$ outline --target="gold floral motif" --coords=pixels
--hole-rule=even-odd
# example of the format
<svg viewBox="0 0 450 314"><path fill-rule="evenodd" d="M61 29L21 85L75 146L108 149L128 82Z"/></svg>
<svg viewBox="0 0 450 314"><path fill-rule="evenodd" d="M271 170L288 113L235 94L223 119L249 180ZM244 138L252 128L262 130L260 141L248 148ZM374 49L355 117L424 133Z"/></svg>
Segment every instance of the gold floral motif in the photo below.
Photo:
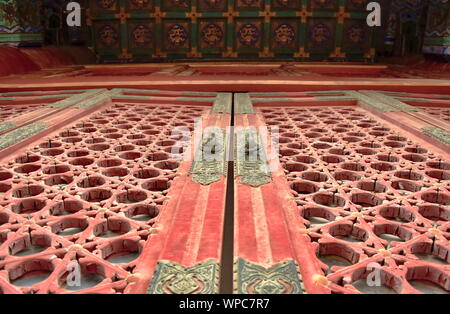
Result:
<svg viewBox="0 0 450 314"><path fill-rule="evenodd" d="M170 26L168 30L167 38L170 45L175 47L179 47L183 46L186 42L188 38L188 34L186 30L182 25L178 24L173 24L175 25Z"/></svg>
<svg viewBox="0 0 450 314"><path fill-rule="evenodd" d="M274 34L275 40L279 45L284 46L290 45L295 39L295 37L296 37L294 28L291 25L287 24L280 24L275 30Z"/></svg>

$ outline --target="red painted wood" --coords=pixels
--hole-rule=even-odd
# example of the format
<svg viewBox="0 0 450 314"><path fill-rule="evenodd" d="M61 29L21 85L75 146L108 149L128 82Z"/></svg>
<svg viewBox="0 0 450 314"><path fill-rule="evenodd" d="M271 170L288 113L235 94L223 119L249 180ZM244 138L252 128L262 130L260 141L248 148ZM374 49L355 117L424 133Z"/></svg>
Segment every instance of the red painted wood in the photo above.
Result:
<svg viewBox="0 0 450 314"><path fill-rule="evenodd" d="M337 80L332 78L308 79L301 77L283 77L275 76L253 77L231 76L227 77L207 76L178 77L156 76L149 78L145 78L127 75L126 79L111 77L79 77L41 78L0 78L0 91L55 90L90 88L128 88L189 91L193 90L202 91L228 92L231 90L237 92L265 92L269 91L280 92L289 92L335 90L374 90L400 92L411 92L437 94L447 93L450 89L450 83L445 80L401 79L370 79L362 78L358 79L344 78Z"/></svg>
<svg viewBox="0 0 450 314"><path fill-rule="evenodd" d="M423 279L432 281L444 289L449 290L447 266L432 266L413 254L419 252L435 255L439 253L442 260L447 260L448 242L441 239L447 238L448 220L439 221L438 227L433 227L436 221L429 220L431 214L424 211L424 207L446 208L448 204L447 180L441 175L449 157L448 147L424 135L421 128L432 126L433 119L425 113L420 113L421 120L415 112L409 113L398 112L380 113L365 107L319 107L315 106L277 107L278 102L274 101L271 107L264 107L257 110L268 124L283 123L281 137L291 141L281 143L280 160L284 166L297 159L303 163L307 170L277 167L277 160L273 161L274 168L273 180L280 198L280 207L285 209L286 222L294 250L293 256L299 264L305 288L308 293L362 293L352 285L359 280L364 280L370 263L383 263L381 275L382 283L400 293L418 293L409 280ZM332 255L347 256L349 252L357 252L360 258L347 267L333 267L328 275L322 271L329 268L319 260L320 255ZM345 162L359 163L364 169L352 171L362 177L354 182L340 182L334 174L345 166ZM413 221L396 222L381 212L389 206L400 207L415 215ZM306 213L307 207L326 211L337 216L324 225L313 225ZM410 178L409 182L423 187L401 196L401 191L408 187L396 184L402 177L401 169L420 174L421 178ZM358 241L350 241L340 238L341 232L345 234L348 227L365 232L368 238ZM332 205L315 198L320 194L333 192L342 199L342 204ZM382 186L389 187L389 191L369 191L362 183L371 183L375 175ZM315 185L318 190L296 193L293 182L301 182ZM376 159L375 155L382 157L390 152L395 159L389 161L392 170L380 168L382 159ZM394 241L389 248L387 242L380 237L381 233L398 234L404 241ZM354 196L360 193L368 195L364 202L370 202L379 197L383 202L363 207L365 203ZM328 179L323 181L303 177L310 171L321 175ZM377 146L368 151L359 149L367 142ZM347 132L355 137L362 137L356 142L346 136ZM433 238L443 245L438 248L432 246ZM328 144L324 147L309 148L318 144ZM331 156L341 160L337 162L326 158ZM339 152L338 147L345 149L347 154ZM369 142L370 136L375 136L376 140ZM325 250L326 245L330 245L333 249ZM416 208L422 208L418 214ZM310 216L321 216L316 213ZM359 153L351 153L356 149ZM306 160L306 156L313 159Z"/></svg>
<svg viewBox="0 0 450 314"><path fill-rule="evenodd" d="M37 71L41 69L39 65L35 62L26 54L17 48L13 47L5 47L0 47L0 60L2 60L0 67L0 76L6 76L14 74L22 74Z"/></svg>

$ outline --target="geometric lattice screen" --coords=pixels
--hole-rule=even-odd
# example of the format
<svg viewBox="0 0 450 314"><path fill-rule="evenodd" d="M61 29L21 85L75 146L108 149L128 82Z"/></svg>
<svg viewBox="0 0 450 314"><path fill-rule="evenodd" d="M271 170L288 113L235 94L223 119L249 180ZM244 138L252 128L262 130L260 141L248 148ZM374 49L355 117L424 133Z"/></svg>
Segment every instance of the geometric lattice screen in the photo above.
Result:
<svg viewBox="0 0 450 314"><path fill-rule="evenodd" d="M93 46L103 61L146 61L166 59L178 60L187 59L250 59L254 58L312 60L359 60L371 58L375 55L373 30L367 26L367 0L92 0L87 11L87 24L90 28Z"/></svg>

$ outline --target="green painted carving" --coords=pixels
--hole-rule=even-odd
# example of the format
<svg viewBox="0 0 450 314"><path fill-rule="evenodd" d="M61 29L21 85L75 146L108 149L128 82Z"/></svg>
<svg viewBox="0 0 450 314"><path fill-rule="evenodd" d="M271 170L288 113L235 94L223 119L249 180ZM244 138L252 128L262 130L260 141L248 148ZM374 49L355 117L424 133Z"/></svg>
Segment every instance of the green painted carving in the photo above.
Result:
<svg viewBox="0 0 450 314"><path fill-rule="evenodd" d="M434 94L430 95L430 96L438 98L441 98L450 99L450 95Z"/></svg>
<svg viewBox="0 0 450 314"><path fill-rule="evenodd" d="M135 89L129 89L123 88L125 89L113 89L113 91L116 90L120 90L120 92L124 92L124 93L128 92L137 93L159 93L162 91L158 90L151 90Z"/></svg>
<svg viewBox="0 0 450 314"><path fill-rule="evenodd" d="M87 110L95 106L108 101L111 99L111 93L109 92L105 92L101 94L93 97L86 100L82 101L73 108L82 109L83 109Z"/></svg>
<svg viewBox="0 0 450 314"><path fill-rule="evenodd" d="M0 132L3 132L11 129L15 127L16 125L16 123L14 122L1 122L0 125Z"/></svg>
<svg viewBox="0 0 450 314"><path fill-rule="evenodd" d="M252 97L270 96L288 96L289 94L290 93L280 92L267 93L261 92L253 92L248 94Z"/></svg>
<svg viewBox="0 0 450 314"><path fill-rule="evenodd" d="M249 185L255 187L259 187L266 184L270 182L270 177L269 177L265 175L261 176L251 175L242 176L240 181L242 184ZM254 165L255 169L257 166L258 165Z"/></svg>
<svg viewBox="0 0 450 314"><path fill-rule="evenodd" d="M355 98L354 97L340 96L318 96L320 97L315 97L317 100L322 101L342 101L351 100L355 100Z"/></svg>
<svg viewBox="0 0 450 314"><path fill-rule="evenodd" d="M277 98L268 97L264 98L252 98L252 102L285 102L294 101L294 99L290 98Z"/></svg>
<svg viewBox="0 0 450 314"><path fill-rule="evenodd" d="M112 91L120 90L120 92L131 93L140 93L144 94L144 95L149 93L154 94L163 94L160 96L164 96L162 90L156 90L136 89L113 89ZM211 92L202 92L189 91L185 92L181 92L181 95L192 96L209 96L214 97L218 94L217 93Z"/></svg>
<svg viewBox="0 0 450 314"><path fill-rule="evenodd" d="M218 93L217 96L212 108L211 113L216 114L224 113L227 114L231 114L232 112L232 94L230 93Z"/></svg>
<svg viewBox="0 0 450 314"><path fill-rule="evenodd" d="M207 97L202 98L196 97L179 97L175 99L181 101L201 102L213 102L217 99L214 97Z"/></svg>
<svg viewBox="0 0 450 314"><path fill-rule="evenodd" d="M145 95L116 95L115 94L114 99L121 100L128 100L126 99L135 100L151 100L152 98L151 96Z"/></svg>
<svg viewBox="0 0 450 314"><path fill-rule="evenodd" d="M216 93L208 92L196 92L192 91L190 92L184 92L182 93L187 95L194 96L212 96L210 97L216 96Z"/></svg>
<svg viewBox="0 0 450 314"><path fill-rule="evenodd" d="M151 283L147 293L150 294L214 294L218 293L218 288L220 272L220 267L216 260L212 259L197 264L191 267L185 267L176 263L168 261L160 261L156 269Z"/></svg>
<svg viewBox="0 0 450 314"><path fill-rule="evenodd" d="M261 135L254 130L250 129L238 131L235 137L235 176L236 178L240 177L240 183L256 187L269 183L272 175L270 171L270 168L268 163L263 141Z"/></svg>
<svg viewBox="0 0 450 314"><path fill-rule="evenodd" d="M193 162L190 172L192 175L192 181L196 182L203 185L208 185L221 180L221 175L225 176L227 172L226 151L226 135L225 131L219 128L211 128L204 134L195 155L195 159Z"/></svg>
<svg viewBox="0 0 450 314"><path fill-rule="evenodd" d="M72 94L57 94L53 95L48 95L34 96L30 96L33 97L35 99L39 100L43 100L54 99L71 97L74 95ZM22 96L18 94L16 95L12 94L15 96L11 97L0 97L0 100L3 101L9 101L16 100L18 96L19 97ZM4 93L3 95L5 95Z"/></svg>
<svg viewBox="0 0 450 314"><path fill-rule="evenodd" d="M45 100L59 98L66 98L71 97L74 95L72 94L57 94L55 95L47 95L37 96L37 99L41 100Z"/></svg>
<svg viewBox="0 0 450 314"><path fill-rule="evenodd" d="M363 94L359 92L353 91L347 91L346 94L351 97L355 98L376 110L382 112L390 112L397 111L399 110L378 100Z"/></svg>
<svg viewBox="0 0 450 314"><path fill-rule="evenodd" d="M307 92L306 94L310 96L323 96L339 94L345 94L345 91L341 90L333 90L329 91L323 91Z"/></svg>
<svg viewBox="0 0 450 314"><path fill-rule="evenodd" d="M296 262L290 259L275 265L269 268L247 261L240 257L235 265L235 275L237 280L235 284L235 292L239 294L302 294L303 292L302 284L299 271Z"/></svg>
<svg viewBox="0 0 450 314"><path fill-rule="evenodd" d="M1 93L0 95L3 96L24 96L36 93L34 92L26 91L24 92L11 92ZM57 92L55 93L61 93L56 95L59 95L64 94L83 93L89 91L87 90L65 90L63 91Z"/></svg>
<svg viewBox="0 0 450 314"><path fill-rule="evenodd" d="M411 112L417 112L421 110L417 108L409 105L395 98L376 91L361 91L365 94L373 99L373 101L378 101L392 107L394 109L390 111L394 111ZM412 100L414 99L410 99L408 100Z"/></svg>
<svg viewBox="0 0 450 314"><path fill-rule="evenodd" d="M166 95L153 95L151 96L143 94L141 95L117 95L113 98L118 99L124 99L145 100L156 100L161 97L166 97ZM213 102L217 99L214 97L202 97L204 98L196 97L178 97L174 99L179 101L200 102Z"/></svg>
<svg viewBox="0 0 450 314"><path fill-rule="evenodd" d="M0 136L0 149L4 149L13 145L21 141L26 139L31 136L40 132L47 128L47 123L34 123L29 125L22 127Z"/></svg>
<svg viewBox="0 0 450 314"><path fill-rule="evenodd" d="M69 97L60 101L47 105L48 108L52 108L61 109L76 105L87 99L103 91L105 92L108 90L104 89L93 89L95 90L90 90L80 94L76 94Z"/></svg>
<svg viewBox="0 0 450 314"><path fill-rule="evenodd" d="M235 94L235 113L238 114L255 114L251 99L249 94L239 93L240 94Z"/></svg>
<svg viewBox="0 0 450 314"><path fill-rule="evenodd" d="M396 97L394 98L400 101L411 101L418 102L429 103L430 100L428 99L422 98L406 97ZM415 111L420 111L418 110L417 110Z"/></svg>
<svg viewBox="0 0 450 314"><path fill-rule="evenodd" d="M383 91L379 91L387 95L398 96L407 96L411 95L409 93L399 92Z"/></svg>
<svg viewBox="0 0 450 314"><path fill-rule="evenodd" d="M447 131L443 129L436 127L428 127L422 129L424 133L434 138L447 145L450 145L450 132Z"/></svg>

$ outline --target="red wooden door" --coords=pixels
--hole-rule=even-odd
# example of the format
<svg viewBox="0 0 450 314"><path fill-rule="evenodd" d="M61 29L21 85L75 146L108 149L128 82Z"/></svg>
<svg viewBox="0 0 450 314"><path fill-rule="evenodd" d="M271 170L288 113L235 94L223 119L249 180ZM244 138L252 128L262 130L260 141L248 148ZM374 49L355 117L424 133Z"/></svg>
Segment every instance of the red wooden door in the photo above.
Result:
<svg viewBox="0 0 450 314"><path fill-rule="evenodd" d="M112 90L7 93L0 96L0 292L5 293L267 293L361 293L386 292L407 293L448 291L449 202L448 96L357 91L234 94L223 93L179 92L118 89ZM423 281L433 282L433 286L423 285Z"/></svg>

